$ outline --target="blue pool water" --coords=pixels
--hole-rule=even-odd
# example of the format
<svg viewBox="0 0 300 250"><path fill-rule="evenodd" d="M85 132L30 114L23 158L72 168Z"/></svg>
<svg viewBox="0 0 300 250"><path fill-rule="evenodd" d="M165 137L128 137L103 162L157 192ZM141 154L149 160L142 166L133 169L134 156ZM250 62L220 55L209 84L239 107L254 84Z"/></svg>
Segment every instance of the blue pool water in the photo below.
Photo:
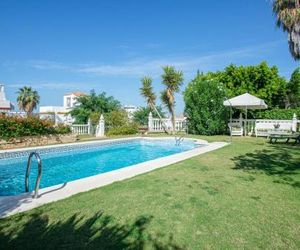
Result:
<svg viewBox="0 0 300 250"><path fill-rule="evenodd" d="M43 170L40 188L47 187L111 171L135 164L178 153L193 149L195 145L193 141L183 141L180 146L176 146L174 140L156 140L136 139L124 142L105 144L88 144L77 146L71 146L46 150L37 150L42 159L43 166ZM10 155L0 157L0 196L14 195L24 193L25 189L24 185L27 160L29 152ZM37 172L37 165L34 157L32 163L32 168L30 176L30 191L34 188Z"/></svg>

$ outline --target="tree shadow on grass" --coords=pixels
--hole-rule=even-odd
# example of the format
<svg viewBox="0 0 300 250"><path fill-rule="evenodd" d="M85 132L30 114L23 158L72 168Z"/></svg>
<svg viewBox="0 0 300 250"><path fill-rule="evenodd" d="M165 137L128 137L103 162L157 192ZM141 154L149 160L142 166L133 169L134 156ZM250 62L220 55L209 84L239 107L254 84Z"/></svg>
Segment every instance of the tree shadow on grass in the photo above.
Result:
<svg viewBox="0 0 300 250"><path fill-rule="evenodd" d="M300 189L300 148L280 144L278 145L271 145L269 149L257 150L252 153L249 153L232 158L235 164L234 169L238 170L242 170L252 172L262 172L268 175L276 177L277 178L273 181L277 183L287 184Z"/></svg>
<svg viewBox="0 0 300 250"><path fill-rule="evenodd" d="M0 249L44 249L111 249L143 249L147 246L153 249L184 249L174 243L171 235L167 240L161 236L153 237L146 232L146 228L152 220L152 216L142 216L138 218L131 224L122 225L114 222L113 218L102 213L98 213L87 219L77 214L72 215L68 219L51 223L47 215L39 214L32 215L28 221L19 227L12 224L19 222L14 220L11 224L7 221L0 226Z"/></svg>

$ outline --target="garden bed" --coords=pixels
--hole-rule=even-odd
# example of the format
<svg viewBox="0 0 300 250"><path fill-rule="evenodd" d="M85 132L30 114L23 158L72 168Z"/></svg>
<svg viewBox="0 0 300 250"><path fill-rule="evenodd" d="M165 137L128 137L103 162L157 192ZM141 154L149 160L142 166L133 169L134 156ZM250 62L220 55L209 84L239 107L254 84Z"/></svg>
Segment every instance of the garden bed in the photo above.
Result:
<svg viewBox="0 0 300 250"><path fill-rule="evenodd" d="M33 136L29 136L17 138L6 140L0 140L0 149L4 150L5 149L10 149L28 147L57 144L75 142L76 140L76 135L74 134L62 134L60 135L51 135Z"/></svg>

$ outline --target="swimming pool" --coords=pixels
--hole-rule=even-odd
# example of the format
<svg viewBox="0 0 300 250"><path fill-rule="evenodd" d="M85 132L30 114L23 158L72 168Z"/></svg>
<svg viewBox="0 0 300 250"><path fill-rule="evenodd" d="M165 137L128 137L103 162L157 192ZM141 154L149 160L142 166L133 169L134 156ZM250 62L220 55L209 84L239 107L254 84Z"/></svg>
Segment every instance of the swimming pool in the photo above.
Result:
<svg viewBox="0 0 300 250"><path fill-rule="evenodd" d="M128 139L126 140L72 145L60 147L53 147L33 150L40 154L43 165L43 171L40 188L48 187L108 172L126 167L151 160L191 150L200 146L195 144L193 140L185 140L178 146L175 145L175 139L169 139L153 140L145 139ZM0 196L17 195L25 192L25 188L24 184L27 161L30 150L23 151L0 153ZM32 169L29 180L30 191L34 189L37 173L36 161L33 157L32 165Z"/></svg>

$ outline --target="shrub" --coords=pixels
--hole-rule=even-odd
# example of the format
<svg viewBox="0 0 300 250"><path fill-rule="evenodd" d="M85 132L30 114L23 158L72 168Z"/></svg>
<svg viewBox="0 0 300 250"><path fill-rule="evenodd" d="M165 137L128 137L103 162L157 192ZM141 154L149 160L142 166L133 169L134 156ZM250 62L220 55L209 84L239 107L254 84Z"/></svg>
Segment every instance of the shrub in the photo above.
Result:
<svg viewBox="0 0 300 250"><path fill-rule="evenodd" d="M120 110L115 110L108 113L104 115L105 119L106 128L109 130L109 129L119 127L126 125L130 123L130 121L128 117L128 115L126 111L122 109L118 109Z"/></svg>
<svg viewBox="0 0 300 250"><path fill-rule="evenodd" d="M134 134L138 133L138 128L137 124L133 123L129 125L125 125L120 127L116 127L109 129L108 133L107 134L108 136L115 135L127 135Z"/></svg>
<svg viewBox="0 0 300 250"><path fill-rule="evenodd" d="M99 122L100 117L100 113L96 112L92 112L89 117L91 122L92 126L97 126Z"/></svg>
<svg viewBox="0 0 300 250"><path fill-rule="evenodd" d="M300 106L300 68L298 67L292 74L290 80L287 84L286 89L287 87L287 93L288 107L295 108Z"/></svg>
<svg viewBox="0 0 300 250"><path fill-rule="evenodd" d="M133 113L133 121L141 125L145 125L144 126L148 125L148 121L149 113L152 112L153 118L158 118L158 116L156 112L151 110L149 107L140 107L139 110ZM161 106L158 106L156 107L162 118L166 117L165 116L165 113L163 111Z"/></svg>
<svg viewBox="0 0 300 250"><path fill-rule="evenodd" d="M121 135L136 134L138 131L138 127L137 123L132 122L128 117L128 115L126 111L122 109L118 109L120 110L115 110L105 114L105 121L107 133L108 136L113 135Z"/></svg>
<svg viewBox="0 0 300 250"><path fill-rule="evenodd" d="M189 83L184 93L185 109L185 113L188 118L188 126L189 132L194 134L211 135L222 134L226 132L227 128L227 115L226 109L223 105L225 95L225 91L220 83L214 80L206 80L199 74L193 81Z"/></svg>
<svg viewBox="0 0 300 250"><path fill-rule="evenodd" d="M56 127L54 127L55 131L55 134L66 134L71 133L71 129L70 126L64 125L65 124L60 124Z"/></svg>
<svg viewBox="0 0 300 250"><path fill-rule="evenodd" d="M257 118L262 119L274 119L287 120L291 120L293 117L294 113L296 114L298 119L300 119L300 107L293 109L275 109L262 111L257 113Z"/></svg>
<svg viewBox="0 0 300 250"><path fill-rule="evenodd" d="M53 134L63 134L70 133L70 128L67 126L61 125L57 127L54 127L54 123L48 120L42 120L36 117L31 116L26 118L20 117L11 117L3 115L0 115L0 139L9 139L22 137L27 136L35 136Z"/></svg>

